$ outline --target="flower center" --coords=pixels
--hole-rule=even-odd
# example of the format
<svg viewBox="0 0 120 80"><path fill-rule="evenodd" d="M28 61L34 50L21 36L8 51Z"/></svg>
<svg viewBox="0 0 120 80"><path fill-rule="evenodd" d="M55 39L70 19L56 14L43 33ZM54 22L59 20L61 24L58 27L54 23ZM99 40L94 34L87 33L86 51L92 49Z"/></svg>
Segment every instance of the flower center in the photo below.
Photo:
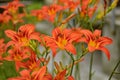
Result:
<svg viewBox="0 0 120 80"><path fill-rule="evenodd" d="M16 12L15 7L14 6L10 6L8 9L8 10L11 14L15 14Z"/></svg>
<svg viewBox="0 0 120 80"><path fill-rule="evenodd" d="M94 41L90 40L89 45L93 47L97 47L97 43Z"/></svg>
<svg viewBox="0 0 120 80"><path fill-rule="evenodd" d="M22 37L24 38L21 38L21 41L24 46L29 46L29 41L26 37Z"/></svg>
<svg viewBox="0 0 120 80"><path fill-rule="evenodd" d="M30 68L32 70L36 67L36 63L34 62L30 63L29 69Z"/></svg>
<svg viewBox="0 0 120 80"><path fill-rule="evenodd" d="M67 40L66 39L62 37L58 37L58 39L57 44L60 49L64 49L65 45L67 44Z"/></svg>
<svg viewBox="0 0 120 80"><path fill-rule="evenodd" d="M50 8L52 9L48 10L49 15L55 15L55 11L54 8Z"/></svg>
<svg viewBox="0 0 120 80"><path fill-rule="evenodd" d="M38 15L38 20L42 20L43 19L43 15L41 14Z"/></svg>
<svg viewBox="0 0 120 80"><path fill-rule="evenodd" d="M15 57L14 55L14 60L17 61L21 61L22 59L22 58L19 53L16 53Z"/></svg>

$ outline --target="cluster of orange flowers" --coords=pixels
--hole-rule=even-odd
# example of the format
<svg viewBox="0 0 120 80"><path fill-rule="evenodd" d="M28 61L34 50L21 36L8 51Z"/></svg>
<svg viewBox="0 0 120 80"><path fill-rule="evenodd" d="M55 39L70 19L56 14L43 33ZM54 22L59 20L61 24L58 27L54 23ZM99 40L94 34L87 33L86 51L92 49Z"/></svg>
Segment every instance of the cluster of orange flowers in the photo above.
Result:
<svg viewBox="0 0 120 80"><path fill-rule="evenodd" d="M4 23L8 23L9 21L13 21L12 22L14 25L20 22L23 22L22 17L26 16L24 15L26 14L20 13L18 9L21 7L24 7L24 5L20 3L19 4L19 0L14 0L13 2L7 3L9 4L5 6L1 6L0 8L3 8L4 10L5 11L1 14L0 15L0 22Z"/></svg>
<svg viewBox="0 0 120 80"><path fill-rule="evenodd" d="M93 6L91 7L87 6L91 3L92 0L81 0L81 3L80 0L64 0L66 1L62 0L54 0L54 3L52 5L48 6L44 6L40 9L38 10L34 10L32 11L32 15L37 17L39 21L40 20L47 20L53 22L55 21L56 16L58 12L66 11L72 13L77 9L77 8L80 9L77 11L80 11L80 15L83 17L87 16L88 15L90 19L92 17L94 13L97 8L97 5L99 0L96 0ZM79 5L82 4L81 6ZM77 7L82 7L80 8Z"/></svg>
<svg viewBox="0 0 120 80"><path fill-rule="evenodd" d="M111 38L101 36L101 30L96 30L90 31L90 30L79 27L77 27L67 28L65 25L70 19L77 15L77 14L72 14L77 12L75 11L78 10L79 16L83 17L87 17L90 19L92 18L94 13L97 8L97 3L98 5L99 0L54 0L53 4L49 6L44 6L39 10L35 10L31 11L31 15L35 16L40 20L47 20L51 22L57 22L58 26L53 29L52 32L51 36L40 33L35 31L35 26L32 24L27 24L20 26L18 30L17 31L8 29L9 30L5 30L5 35L11 40L6 43L4 43L4 39L0 39L0 56L1 66L3 60L11 61L15 61L16 70L21 74L17 77L13 78L9 78L8 80L74 80L74 79L71 72L69 71L72 70L73 65L81 61L82 57L86 54L90 52L91 53L97 50L100 50L104 52L109 60L110 60L110 54L108 50L105 46L111 44L112 42ZM87 45L84 49L86 53L85 53L76 61L71 65L71 64L66 67L62 68L59 64L55 62L56 71L54 76L49 73L47 65L48 64L50 59L49 59L48 55L51 49L54 58L57 54L58 50L64 50L73 58L77 53L75 45L79 43L85 43L84 45L88 44ZM13 0L15 1L11 2L6 6L0 6L6 10L1 14L0 15L0 23L6 23L10 21L10 20L15 24L22 21L22 17L26 15L19 13L19 7L25 7L24 5L19 2L19 0ZM45 51L41 52L40 52L38 48L39 44L45 48ZM70 17L69 15L68 17L64 16L64 12L69 12ZM88 7L92 2L93 6ZM64 20L60 17L66 17ZM70 68L72 68L71 69L67 69ZM6 54L8 55L3 55Z"/></svg>
<svg viewBox="0 0 120 80"><path fill-rule="evenodd" d="M55 56L57 48L68 51L69 52L74 55L78 54L77 53L75 48L74 45L75 44L79 42L84 42L88 44L88 48L87 46L88 52L92 52L96 50L100 50L104 51L109 61L110 57L110 54L106 47L104 46L112 43L112 40L110 38L101 36L101 31L99 30L95 30L93 33L89 30L77 28L70 29L58 27L53 30L52 32L52 36L44 35L41 34L37 32L35 32L35 26L30 24L26 24L28 25L24 25L19 28L18 32L16 32L12 30L6 30L5 33L11 40L6 44L3 43L3 39L0 40L1 44L0 46L1 48L0 56L1 54L0 60L2 60L15 61L16 69L18 72L20 68L26 68L20 72L21 76L21 77L15 79L16 80L28 79L29 80L52 80L50 73L46 73L47 71L45 64L46 65L48 64L48 60L43 57L37 57L37 54L35 49L34 48L36 47L30 47L35 45L32 43L31 42L35 40L39 42L39 44L44 45L52 50L53 56ZM55 80L65 80L66 70L66 69L64 70L59 72L54 79ZM2 57L3 53L7 50L8 50L9 55L5 57ZM42 62L44 65L43 67L41 64ZM32 73L30 77L30 75L31 71ZM8 47L11 47L9 50ZM13 79L9 79L9 80L13 80ZM71 80L71 77L70 79L67 80ZM64 76L63 74L64 72ZM26 75L23 75L24 74Z"/></svg>

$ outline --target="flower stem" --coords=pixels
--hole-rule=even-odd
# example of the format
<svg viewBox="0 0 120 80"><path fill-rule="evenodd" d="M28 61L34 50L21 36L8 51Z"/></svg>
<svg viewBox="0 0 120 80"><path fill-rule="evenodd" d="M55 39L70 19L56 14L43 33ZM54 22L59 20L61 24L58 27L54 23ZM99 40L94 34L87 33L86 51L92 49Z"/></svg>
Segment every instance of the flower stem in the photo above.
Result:
<svg viewBox="0 0 120 80"><path fill-rule="evenodd" d="M76 71L75 69L76 74L75 72L75 78L81 80L80 73L80 69L79 62L76 66Z"/></svg>
<svg viewBox="0 0 120 80"><path fill-rule="evenodd" d="M46 48L46 52L45 59L46 59L49 53L48 50L48 48Z"/></svg>
<svg viewBox="0 0 120 80"><path fill-rule="evenodd" d="M60 26L67 23L69 20L75 16L77 15L75 14L71 14L71 15L66 18L66 19L61 22Z"/></svg>
<svg viewBox="0 0 120 80"><path fill-rule="evenodd" d="M108 80L111 80L113 75L115 72L115 71L118 67L120 63L120 60L119 60L112 72Z"/></svg>
<svg viewBox="0 0 120 80"><path fill-rule="evenodd" d="M70 53L66 51L71 58L72 60L72 64L70 73L70 77L72 75L74 64L75 61L73 55L72 57L72 53L71 55Z"/></svg>
<svg viewBox="0 0 120 80"><path fill-rule="evenodd" d="M114 74L120 74L120 72L114 72Z"/></svg>
<svg viewBox="0 0 120 80"><path fill-rule="evenodd" d="M82 54L79 59L80 59L88 53L88 49L86 49Z"/></svg>
<svg viewBox="0 0 120 80"><path fill-rule="evenodd" d="M74 64L74 59L72 59L72 66L70 74L70 77L72 75Z"/></svg>
<svg viewBox="0 0 120 80"><path fill-rule="evenodd" d="M16 24L13 24L13 30L17 31L16 30Z"/></svg>
<svg viewBox="0 0 120 80"><path fill-rule="evenodd" d="M92 80L92 70L93 60L93 56L94 54L92 52L91 57L90 63L89 74L89 80Z"/></svg>

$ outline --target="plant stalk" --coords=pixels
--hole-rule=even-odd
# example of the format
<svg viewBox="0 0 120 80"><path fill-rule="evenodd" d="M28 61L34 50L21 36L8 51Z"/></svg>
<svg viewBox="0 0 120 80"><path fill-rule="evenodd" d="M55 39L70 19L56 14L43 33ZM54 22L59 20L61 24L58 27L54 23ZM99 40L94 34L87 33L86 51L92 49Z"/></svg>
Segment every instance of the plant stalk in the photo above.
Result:
<svg viewBox="0 0 120 80"><path fill-rule="evenodd" d="M72 57L72 53L71 55L70 53L66 51L71 58L72 60L72 64L70 73L70 77L72 75L74 64L75 61L73 55Z"/></svg>
<svg viewBox="0 0 120 80"><path fill-rule="evenodd" d="M93 56L94 54L92 52L90 61L89 74L89 80L92 80L92 70L93 60Z"/></svg>
<svg viewBox="0 0 120 80"><path fill-rule="evenodd" d="M108 80L111 80L113 75L115 72L115 71L118 67L120 63L120 60L119 60L112 72Z"/></svg>

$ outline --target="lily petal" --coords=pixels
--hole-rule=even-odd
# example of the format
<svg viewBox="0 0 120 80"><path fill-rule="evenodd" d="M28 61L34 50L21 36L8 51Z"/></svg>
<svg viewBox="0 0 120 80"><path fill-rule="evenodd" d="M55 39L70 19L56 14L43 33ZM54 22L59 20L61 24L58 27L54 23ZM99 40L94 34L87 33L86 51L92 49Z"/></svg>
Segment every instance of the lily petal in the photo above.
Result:
<svg viewBox="0 0 120 80"><path fill-rule="evenodd" d="M40 80L43 80L43 78L46 72L46 68L47 70L46 66L43 66L37 73L34 78L33 80L38 80L36 79Z"/></svg>
<svg viewBox="0 0 120 80"><path fill-rule="evenodd" d="M100 39L99 37L99 42L100 46L104 46L112 43L113 42L112 39L111 39L107 37L101 37Z"/></svg>
<svg viewBox="0 0 120 80"><path fill-rule="evenodd" d="M71 75L70 77L69 75L68 80L74 80L74 79Z"/></svg>
<svg viewBox="0 0 120 80"><path fill-rule="evenodd" d="M110 59L110 53L107 48L103 47L99 47L101 48L97 49L103 51L106 55L109 61Z"/></svg>
<svg viewBox="0 0 120 80"><path fill-rule="evenodd" d="M18 34L14 31L10 30L6 30L5 33L7 36L13 40L16 40L16 34Z"/></svg>
<svg viewBox="0 0 120 80"><path fill-rule="evenodd" d="M65 48L65 49L75 55L76 55L76 51L75 47L71 44L67 44Z"/></svg>
<svg viewBox="0 0 120 80"><path fill-rule="evenodd" d="M94 34L96 38L97 37L101 36L101 30L95 30L93 33L93 36Z"/></svg>

